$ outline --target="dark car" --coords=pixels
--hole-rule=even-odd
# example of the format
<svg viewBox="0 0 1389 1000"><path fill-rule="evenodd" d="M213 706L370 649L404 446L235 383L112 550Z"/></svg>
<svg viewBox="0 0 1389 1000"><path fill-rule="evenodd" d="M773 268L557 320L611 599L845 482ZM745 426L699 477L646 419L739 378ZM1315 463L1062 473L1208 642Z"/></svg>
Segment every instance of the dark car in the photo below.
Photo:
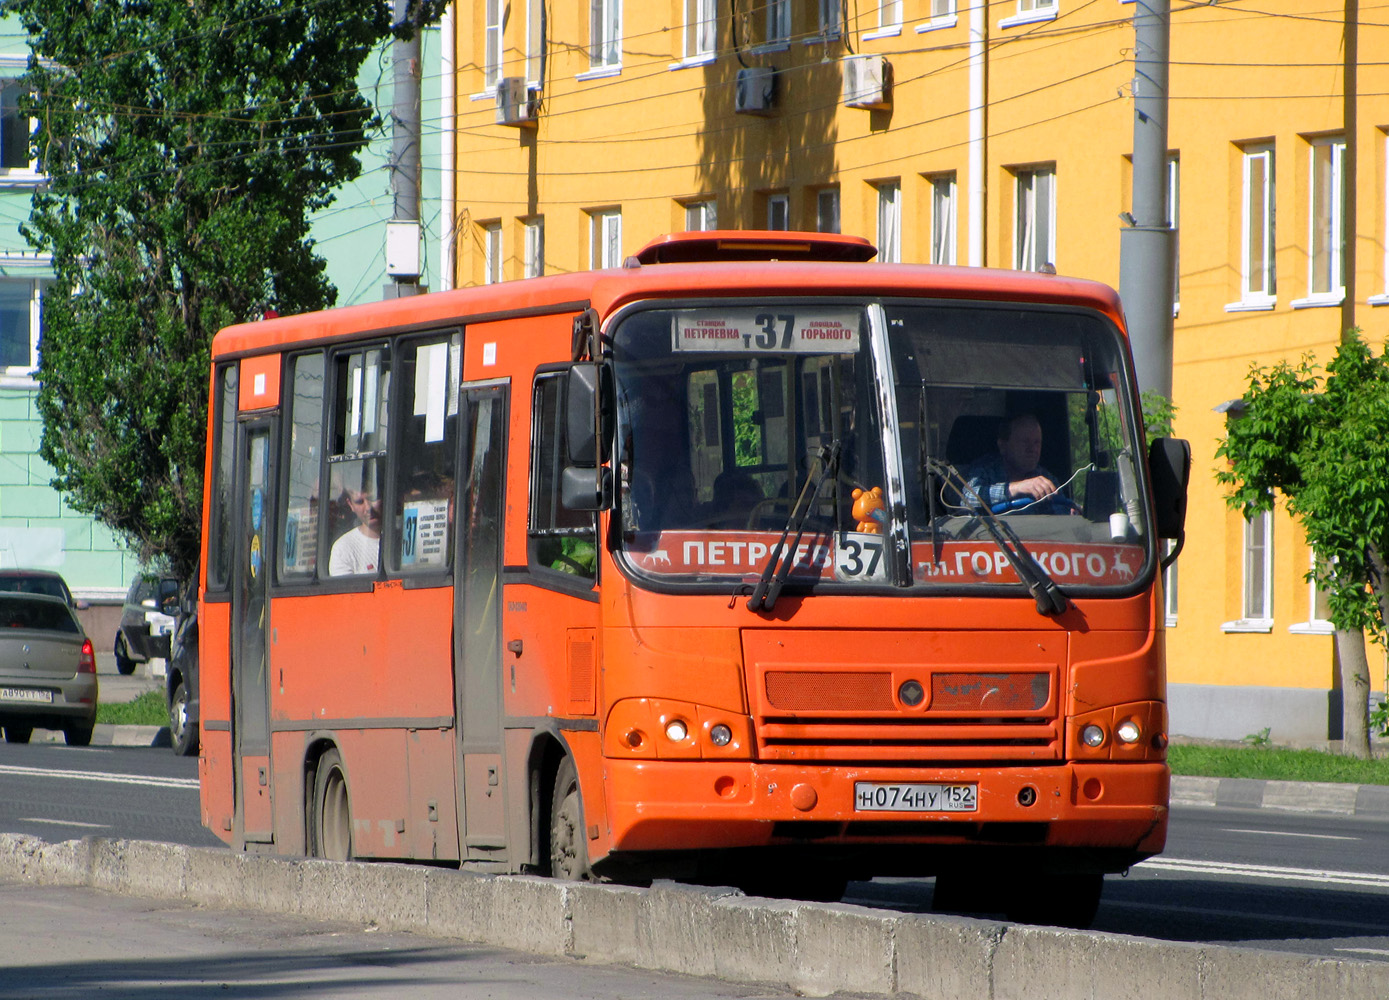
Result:
<svg viewBox="0 0 1389 1000"><path fill-rule="evenodd" d="M43 594L60 598L72 608L82 610L88 606L86 601L75 600L64 578L56 571L33 569L2 569L0 573L0 592L12 592L38 594Z"/></svg>
<svg viewBox="0 0 1389 1000"><path fill-rule="evenodd" d="M85 634L71 606L59 597L24 593L0 592L0 722L6 742L27 743L35 727L63 730L68 745L85 746L91 742L97 711L97 680L94 647Z"/></svg>
<svg viewBox="0 0 1389 1000"><path fill-rule="evenodd" d="M133 674L137 664L156 658L168 659L170 655L170 637L179 603L180 586L177 579L142 572L133 580L126 597L114 644L114 650L117 669L123 675Z"/></svg>
<svg viewBox="0 0 1389 1000"><path fill-rule="evenodd" d="M173 633L171 654L168 666L165 693L170 723L171 745L175 754L187 756L196 755L199 749L199 725L200 709L198 679L198 621L195 595L188 593L180 607Z"/></svg>

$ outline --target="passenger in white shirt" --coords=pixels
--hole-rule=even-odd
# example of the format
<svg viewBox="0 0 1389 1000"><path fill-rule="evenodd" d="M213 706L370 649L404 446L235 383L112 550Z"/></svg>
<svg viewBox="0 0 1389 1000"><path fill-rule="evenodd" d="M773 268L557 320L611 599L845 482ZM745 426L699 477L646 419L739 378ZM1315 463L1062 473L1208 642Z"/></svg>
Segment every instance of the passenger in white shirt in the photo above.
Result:
<svg viewBox="0 0 1389 1000"><path fill-rule="evenodd" d="M349 507L360 522L336 540L331 549L329 567L329 576L376 574L379 563L382 506L379 498L366 491L348 490L346 496Z"/></svg>

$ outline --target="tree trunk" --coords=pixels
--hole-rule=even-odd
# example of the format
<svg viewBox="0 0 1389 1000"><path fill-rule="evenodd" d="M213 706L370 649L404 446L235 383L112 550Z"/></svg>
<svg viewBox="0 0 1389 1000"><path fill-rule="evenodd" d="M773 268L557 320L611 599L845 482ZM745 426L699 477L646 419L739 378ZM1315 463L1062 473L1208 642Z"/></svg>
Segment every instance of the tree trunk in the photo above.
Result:
<svg viewBox="0 0 1389 1000"><path fill-rule="evenodd" d="M1366 759L1371 756L1368 717L1369 671L1365 648L1365 635L1359 631L1337 630L1335 634L1336 642L1336 655L1341 681L1343 725L1343 754Z"/></svg>

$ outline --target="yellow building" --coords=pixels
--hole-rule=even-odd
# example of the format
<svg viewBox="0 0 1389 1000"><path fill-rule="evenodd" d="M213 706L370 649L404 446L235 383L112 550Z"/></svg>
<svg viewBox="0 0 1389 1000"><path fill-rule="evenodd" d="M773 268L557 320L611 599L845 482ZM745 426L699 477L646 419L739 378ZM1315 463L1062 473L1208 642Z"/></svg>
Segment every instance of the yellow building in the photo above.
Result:
<svg viewBox="0 0 1389 1000"><path fill-rule="evenodd" d="M686 229L739 228L835 229L873 239L882 259L1038 268L1119 283L1121 213L1130 208L1134 4L1108 0L1006 0L972 8L950 0L549 0L457 0L448 27L455 42L454 197L457 285L619 264L657 234ZM1172 731L1237 739L1268 726L1275 741L1339 736L1333 643L1316 595L1303 578L1312 558L1296 525L1282 513L1249 524L1227 508L1213 475L1228 402L1242 395L1249 366L1335 349L1349 287L1356 321L1373 343L1385 338L1389 283L1385 236L1389 107L1389 25L1366 22L1347 32L1342 8L1291 0L1178 5L1171 17L1169 186L1179 244L1173 391L1177 433L1192 440L1194 463L1187 545L1168 601ZM1383 688L1382 658L1372 651L1372 687ZM1346 190L1355 191L1352 226L1345 221ZM1349 79L1360 100L1342 100Z"/></svg>

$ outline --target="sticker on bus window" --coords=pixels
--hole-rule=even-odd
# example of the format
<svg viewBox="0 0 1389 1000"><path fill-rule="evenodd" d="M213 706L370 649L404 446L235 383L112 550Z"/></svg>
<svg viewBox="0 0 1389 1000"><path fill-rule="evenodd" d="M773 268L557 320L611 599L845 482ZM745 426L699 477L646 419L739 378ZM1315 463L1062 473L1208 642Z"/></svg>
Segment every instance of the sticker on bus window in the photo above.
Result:
<svg viewBox="0 0 1389 1000"><path fill-rule="evenodd" d="M673 350L687 352L785 353L816 354L852 354L859 350L860 311L854 310L830 311L789 307L769 307L764 309L676 312L673 321Z"/></svg>
<svg viewBox="0 0 1389 1000"><path fill-rule="evenodd" d="M401 550L401 566L442 566L446 561L446 549L448 518L448 500L418 500L408 502L404 505Z"/></svg>

